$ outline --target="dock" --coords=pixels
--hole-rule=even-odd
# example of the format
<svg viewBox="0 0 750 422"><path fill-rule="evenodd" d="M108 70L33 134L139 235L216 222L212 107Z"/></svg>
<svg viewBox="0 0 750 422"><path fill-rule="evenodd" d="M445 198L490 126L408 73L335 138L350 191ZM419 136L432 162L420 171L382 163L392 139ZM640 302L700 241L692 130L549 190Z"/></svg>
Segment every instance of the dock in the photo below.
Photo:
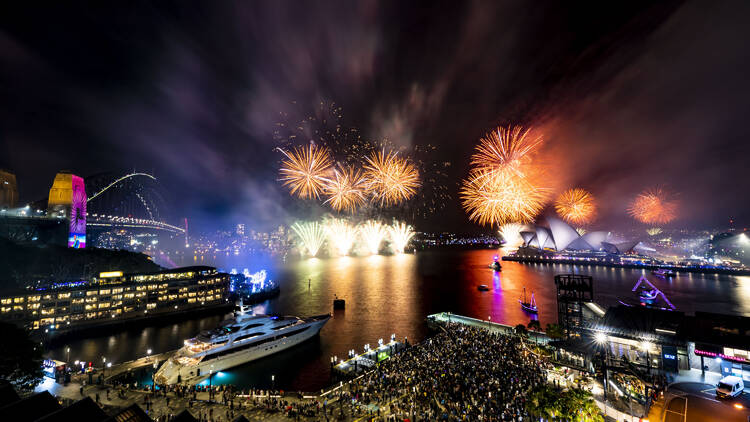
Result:
<svg viewBox="0 0 750 422"><path fill-rule="evenodd" d="M400 342L395 339L395 335L391 335L391 342L385 343L380 339L377 348L370 348L369 344L365 344L364 353L358 354L353 350L350 350L348 358L339 360L336 356L331 358L332 368L333 373L347 377L355 377L372 369L374 369L378 362L385 360L408 347L408 342Z"/></svg>

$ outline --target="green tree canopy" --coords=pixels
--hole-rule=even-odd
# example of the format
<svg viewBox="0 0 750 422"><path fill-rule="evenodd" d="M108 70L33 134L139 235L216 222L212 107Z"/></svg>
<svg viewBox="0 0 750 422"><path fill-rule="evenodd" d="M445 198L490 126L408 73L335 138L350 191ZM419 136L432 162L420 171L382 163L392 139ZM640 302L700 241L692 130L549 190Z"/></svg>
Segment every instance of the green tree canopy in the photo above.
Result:
<svg viewBox="0 0 750 422"><path fill-rule="evenodd" d="M604 422L604 418L601 411L594 401L592 395L585 390L576 388L565 391L558 390L549 385L542 385L533 389L526 404L527 411L537 417L553 420L559 420L579 422Z"/></svg>
<svg viewBox="0 0 750 422"><path fill-rule="evenodd" d="M557 324L548 324L546 325L546 329L545 331L547 336L552 339L561 339L564 337L564 333L561 327Z"/></svg>
<svg viewBox="0 0 750 422"><path fill-rule="evenodd" d="M11 384L18 390L33 389L43 378L42 362L42 346L32 341L25 330L9 323L0 322L0 331L3 335L3 341L4 345L0 354L0 381L5 381Z"/></svg>

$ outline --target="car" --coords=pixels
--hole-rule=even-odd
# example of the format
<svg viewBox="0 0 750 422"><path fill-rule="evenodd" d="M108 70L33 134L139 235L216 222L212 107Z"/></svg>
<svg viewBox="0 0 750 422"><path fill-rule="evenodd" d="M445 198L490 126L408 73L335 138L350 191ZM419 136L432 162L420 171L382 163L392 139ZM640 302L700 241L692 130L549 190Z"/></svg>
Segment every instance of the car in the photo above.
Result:
<svg viewBox="0 0 750 422"><path fill-rule="evenodd" d="M744 388L743 378L736 376L726 376L720 380L716 387L716 393L717 397L735 397L741 394Z"/></svg>

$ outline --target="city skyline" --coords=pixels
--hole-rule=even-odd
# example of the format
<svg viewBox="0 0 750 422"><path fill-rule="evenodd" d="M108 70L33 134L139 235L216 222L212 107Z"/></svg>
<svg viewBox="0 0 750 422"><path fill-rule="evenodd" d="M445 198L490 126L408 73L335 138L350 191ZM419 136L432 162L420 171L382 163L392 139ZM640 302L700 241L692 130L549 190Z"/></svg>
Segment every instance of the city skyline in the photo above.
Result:
<svg viewBox="0 0 750 422"><path fill-rule="evenodd" d="M621 5L614 10L586 7L535 14L522 4L444 4L442 10L425 10L394 4L333 6L199 5L192 9L137 5L131 12L140 15L138 31L117 8L101 11L96 21L76 7L36 10L10 6L4 16L0 59L6 64L1 77L8 82L0 113L5 128L0 166L16 173L22 202L43 198L55 173L66 168L81 176L137 169L155 174L171 194L177 218L188 217L198 225L251 220L267 227L321 215L327 208L290 199L278 182L277 122L293 122L317 112L321 101L339 106L343 128L356 128L363 139L406 147L436 145L431 161L449 164L443 183L450 198L439 211L415 221L421 229L476 230L457 201L460 182L466 175L474 143L497 125L520 123L540 129L546 140L538 158L550 166L554 189L582 186L600 200L597 227L634 226L627 213L628 204L640 191L655 186L667 186L683 204L673 226L719 227L733 218L742 227L750 216L737 192L747 190L741 162L748 149L741 111L747 107L748 84L738 71L748 60L739 41L745 31L735 9L747 6L739 3L710 8L691 2L661 6ZM422 34L413 34L408 28L422 20L431 23ZM200 22L203 16L234 23L220 26ZM309 15L328 23L315 27L305 19ZM30 18L46 23L30 33ZM552 215L555 209L548 203L541 215ZM61 55L60 47L80 46ZM62 32L62 21L75 24ZM670 61L659 54L671 50Z"/></svg>

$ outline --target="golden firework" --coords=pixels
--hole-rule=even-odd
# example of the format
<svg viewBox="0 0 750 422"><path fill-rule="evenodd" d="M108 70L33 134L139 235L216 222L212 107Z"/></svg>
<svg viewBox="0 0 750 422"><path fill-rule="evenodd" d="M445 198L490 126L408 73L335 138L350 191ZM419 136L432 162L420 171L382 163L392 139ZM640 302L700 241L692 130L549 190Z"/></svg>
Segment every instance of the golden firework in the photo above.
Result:
<svg viewBox="0 0 750 422"><path fill-rule="evenodd" d="M321 192L329 181L327 177L333 162L329 150L324 147L320 147L310 144L309 146L301 148L295 148L290 151L286 151L280 148L276 148L284 154L285 158L282 162L280 172L281 176L280 181L289 188L292 195L296 195L302 198L319 198Z"/></svg>
<svg viewBox="0 0 750 422"><path fill-rule="evenodd" d="M559 195L555 203L555 208L558 214L567 222L580 225L585 224L593 220L596 214L597 209L594 197L590 192L580 188L573 188L565 191Z"/></svg>
<svg viewBox="0 0 750 422"><path fill-rule="evenodd" d="M645 191L638 195L633 201L628 209L629 214L642 223L651 224L665 224L670 222L676 218L678 205L676 201L668 198L666 193L660 188L654 188Z"/></svg>
<svg viewBox="0 0 750 422"><path fill-rule="evenodd" d="M415 195L420 185L419 173L415 165L407 159L398 157L396 153L381 150L366 158L365 171L365 177L368 182L369 191L381 205L395 205L410 198Z"/></svg>
<svg viewBox="0 0 750 422"><path fill-rule="evenodd" d="M500 227L498 232L504 241L503 246L506 250L510 250L517 249L525 242L520 234L523 229L524 225L517 223L506 223Z"/></svg>
<svg viewBox="0 0 750 422"><path fill-rule="evenodd" d="M335 253L340 256L344 256L348 255L354 244L357 232L356 228L351 225L348 221L341 219L330 219L324 222L325 230L329 244L333 248Z"/></svg>
<svg viewBox="0 0 750 422"><path fill-rule="evenodd" d="M530 155L542 142L542 137L533 135L530 129L525 129L520 126L508 126L507 128L499 127L481 138L480 142L471 158L471 164L477 169L494 171L499 170L512 170L521 176L525 175L522 166L530 161Z"/></svg>
<svg viewBox="0 0 750 422"><path fill-rule="evenodd" d="M325 185L323 189L328 198L324 203L328 203L335 211L345 211L353 212L360 206L365 203L365 193L366 183L360 172L352 167L346 167L339 169L334 169L334 175Z"/></svg>
<svg viewBox="0 0 750 422"><path fill-rule="evenodd" d="M527 223L533 221L543 208L548 196L547 190L536 186L513 170L491 170L474 169L463 183L460 193L462 204L470 219L480 224L499 225L511 222L518 222Z"/></svg>

